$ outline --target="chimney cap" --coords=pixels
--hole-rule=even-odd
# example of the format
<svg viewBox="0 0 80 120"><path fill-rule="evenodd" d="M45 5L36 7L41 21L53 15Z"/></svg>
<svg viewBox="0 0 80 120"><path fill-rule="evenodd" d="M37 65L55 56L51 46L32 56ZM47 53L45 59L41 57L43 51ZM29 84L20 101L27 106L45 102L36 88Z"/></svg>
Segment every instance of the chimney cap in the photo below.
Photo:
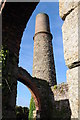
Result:
<svg viewBox="0 0 80 120"><path fill-rule="evenodd" d="M45 13L39 13L39 15L38 13L36 17L35 28L35 34L41 32L46 32L50 33L50 30L49 19L48 15Z"/></svg>

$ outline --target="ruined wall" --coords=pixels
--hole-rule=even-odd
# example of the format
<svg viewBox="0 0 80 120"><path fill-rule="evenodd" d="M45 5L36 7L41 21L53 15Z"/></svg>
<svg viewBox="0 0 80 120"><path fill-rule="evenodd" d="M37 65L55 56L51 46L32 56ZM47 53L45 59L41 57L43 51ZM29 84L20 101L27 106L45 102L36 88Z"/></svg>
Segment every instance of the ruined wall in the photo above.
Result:
<svg viewBox="0 0 80 120"><path fill-rule="evenodd" d="M65 62L66 64L69 69L68 71L67 69L67 78L68 90L69 88L68 92L69 100L71 111L71 118L79 118L80 108L80 98L79 96L80 82L79 74L80 70L79 72L80 66L79 68L80 64L80 45L79 47L80 41L79 33L80 25L80 4L79 0L78 2L71 0L70 2L68 1L66 1L68 2L61 0L59 2L59 10L61 18L64 20L63 27L62 25L63 38L64 54Z"/></svg>
<svg viewBox="0 0 80 120"><path fill-rule="evenodd" d="M19 52L21 40L23 34L24 28L25 28L28 21L31 15L37 4L37 2L35 3L30 3L28 2L24 3L10 2L6 2L5 6L2 12L2 45L5 49L5 52L7 49L7 53L5 61L5 66L2 72L2 103L2 111L3 119L8 119L6 118L12 119L16 119L15 110L16 103L17 87L17 70L19 58ZM2 66L3 68L3 65Z"/></svg>
<svg viewBox="0 0 80 120"><path fill-rule="evenodd" d="M54 95L55 106L53 107L55 107L54 110L54 118L56 119L63 120L67 119L65 120L70 120L71 116L71 111L68 97L68 84L64 83L63 83L56 85L52 87L51 88Z"/></svg>
<svg viewBox="0 0 80 120"><path fill-rule="evenodd" d="M53 111L54 109L54 96L52 91L50 87L48 82L43 79L43 80L41 79L30 76L30 75L27 71L20 67L19 69L18 67L18 80L28 87L32 94L32 96L34 99L36 107L36 115L37 113L36 117L38 118L39 116L40 120L50 120L48 119L52 120L54 117Z"/></svg>
<svg viewBox="0 0 80 120"><path fill-rule="evenodd" d="M56 86L52 87L51 88L54 94L54 100L56 101L68 99L68 84L64 83L60 83L62 84L54 85Z"/></svg>
<svg viewBox="0 0 80 120"><path fill-rule="evenodd" d="M80 52L79 44L80 44L79 40L80 36L79 37L80 17L79 15L80 11L80 5L75 2L67 2L63 0L60 0L60 15L64 22L62 29L63 33L64 56L65 58L66 65L67 65L69 69L67 72L67 82L68 86L66 85L59 85L55 90L55 86L52 90L54 92L52 93L50 88L47 82L43 80L43 81L40 79L33 78L33 82L34 80L37 86L36 86L40 91L40 96L41 100L40 100L42 107L41 106L42 112L42 118L48 117L48 118L52 115L48 113L52 113L54 116L55 119L56 117L62 120L67 118L71 115L72 115L72 118L78 118L80 115L80 95L78 94L80 90L80 82L79 78L80 74L80 66L79 68L80 62L80 57L79 50ZM5 95L3 92L3 112L4 118L15 118L15 110L14 112L16 97L16 92L17 76L17 72L16 72L18 64L18 60L20 45L22 34L26 25L27 22L32 12L37 4L37 3L11 3L6 3L5 7L4 7L2 16L3 16L3 24L2 28L3 36L3 45L6 45L8 49L9 53L9 59L7 59L7 68L3 74L4 76L6 72L7 74L7 80L10 82L11 92L7 93L7 91L5 91ZM41 34L37 34L34 39L36 38L38 40L38 38L43 37L41 38L46 38L46 41L50 40L50 46L52 46L51 43L51 35L44 33L39 33ZM46 45L44 50L43 48L43 51L46 50ZM31 85L29 81L28 86ZM48 55L51 55L49 52L48 51ZM47 56L46 59L47 61L47 57L49 58L51 57ZM41 64L43 68L43 66L45 64ZM33 88L33 92L35 89L36 88ZM43 58L43 55L40 57ZM52 99L52 96L53 96L54 99ZM35 43L37 44L38 41ZM40 46L42 43L41 41ZM37 46L36 44L35 48ZM35 93L37 93L36 90ZM34 42L36 41L35 39ZM50 70L51 72L51 67ZM22 73L23 74L26 72ZM47 90L48 87L48 92ZM47 104L50 103L52 104ZM71 113L70 112L71 109ZM53 114L52 112L53 110Z"/></svg>

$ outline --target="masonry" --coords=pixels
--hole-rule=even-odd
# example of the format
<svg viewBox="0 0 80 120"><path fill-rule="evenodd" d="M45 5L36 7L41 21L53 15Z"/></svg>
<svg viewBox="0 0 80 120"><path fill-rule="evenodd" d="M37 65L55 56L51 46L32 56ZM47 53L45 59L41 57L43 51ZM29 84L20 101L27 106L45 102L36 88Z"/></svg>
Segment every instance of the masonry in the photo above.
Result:
<svg viewBox="0 0 80 120"><path fill-rule="evenodd" d="M3 116L3 119L16 119L15 110L16 101L17 87L17 80L21 82L29 88L35 101L36 107L36 112L37 110L41 118L37 118L45 120L49 119L66 120L76 119L80 118L80 97L79 93L80 89L80 82L79 78L80 74L79 75L80 69L80 59L79 49L80 40L79 42L80 35L79 37L80 17L80 3L74 2L71 0L73 2L67 2L63 0L59 0L59 10L60 16L64 21L62 28L63 36L63 40L64 54L65 62L68 68L69 68L67 72L67 83L57 85L54 60L53 51L51 47L52 47L52 42L51 44L52 37L49 26L49 19L47 15L43 14L39 14L37 17L37 21L39 21L38 17L41 15L43 16L42 25L37 24L36 22L36 27L34 39L34 51L33 72L33 77L29 75L27 71L22 68L18 68L19 54L21 39L22 35L28 21L33 11L38 3L6 3L4 9L3 8L2 21L3 43L3 47L7 49L8 52L6 62L6 67L5 67L2 75L3 79L3 97L2 95L3 103L3 108L2 112ZM42 57L43 58L45 62L41 61ZM43 51L42 50L40 54L40 46ZM41 46L43 42L44 46ZM8 83L8 85L7 86L6 79ZM40 58L40 55L42 55L41 58ZM42 76L43 71L44 73ZM48 54L45 53L48 52ZM38 59L39 56L40 59ZM46 74L47 71L48 74ZM42 28L40 27L43 26ZM47 65L48 62L48 67Z"/></svg>
<svg viewBox="0 0 80 120"><path fill-rule="evenodd" d="M4 52L6 49L8 52L6 61L6 65L3 71L2 76L3 77L2 82L2 88L3 86L2 93L2 113L3 119L16 119L15 110L16 100L17 88L18 72L17 73L19 58L19 52L21 40L23 32L30 17L33 11L38 3L19 3L19 4L16 2L6 2L4 8L2 12L2 44L5 49L4 48ZM27 10L27 15L26 13ZM7 79L7 83L6 81Z"/></svg>
<svg viewBox="0 0 80 120"><path fill-rule="evenodd" d="M68 98L70 103L71 113L71 118L76 118L80 119L80 98L79 93L80 95L79 91L80 87L80 80L79 75L80 69L79 65L80 67L80 44L79 46L80 42L79 32L80 26L80 1L76 2L78 1L73 1L73 0L69 2L68 2L61 0L60 0L59 5L60 3L60 15L61 17L64 21L64 23L62 27L63 37L64 53L65 62L67 66L70 69L68 70L67 71L67 82L69 90L68 91Z"/></svg>
<svg viewBox="0 0 80 120"><path fill-rule="evenodd" d="M35 30L34 41L34 49L33 64L33 76L38 78L46 80L48 83L49 81L49 85L52 86L56 84L56 78L55 67L53 54L52 39L52 34L50 32L49 19L47 14L41 13L37 15L36 18Z"/></svg>

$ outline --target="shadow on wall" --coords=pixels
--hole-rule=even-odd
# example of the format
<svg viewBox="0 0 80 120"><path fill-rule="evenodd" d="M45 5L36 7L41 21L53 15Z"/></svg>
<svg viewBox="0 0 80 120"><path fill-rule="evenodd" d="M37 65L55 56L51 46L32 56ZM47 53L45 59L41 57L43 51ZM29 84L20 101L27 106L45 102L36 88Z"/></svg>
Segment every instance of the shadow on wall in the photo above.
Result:
<svg viewBox="0 0 80 120"><path fill-rule="evenodd" d="M34 78L31 76L30 75L27 71L22 68L18 68L18 80L28 87L33 93L35 97L34 96L34 100L36 103L36 109L37 107L36 111L38 111L38 115L37 116L36 114L36 119L41 120L71 120L71 112L70 107L69 100L67 99L55 101L54 98L54 93L51 89L51 87L50 87L48 82L44 80L40 79ZM37 117L40 113L40 118Z"/></svg>
<svg viewBox="0 0 80 120"><path fill-rule="evenodd" d="M42 119L46 120L50 118L52 119L53 117L52 118L53 114L53 110L54 102L53 94L50 87L49 88L49 83L47 81L31 77L30 75L27 71L20 67L19 69L18 67L18 80L28 87L30 90L34 99L36 107L36 111L38 112L38 116L40 113L40 118L36 118L38 119ZM48 113L50 112L51 114Z"/></svg>
<svg viewBox="0 0 80 120"><path fill-rule="evenodd" d="M54 116L55 119L53 120L71 120L71 111L69 101L70 100L67 99L63 100L55 101L55 106L54 115L55 117Z"/></svg>

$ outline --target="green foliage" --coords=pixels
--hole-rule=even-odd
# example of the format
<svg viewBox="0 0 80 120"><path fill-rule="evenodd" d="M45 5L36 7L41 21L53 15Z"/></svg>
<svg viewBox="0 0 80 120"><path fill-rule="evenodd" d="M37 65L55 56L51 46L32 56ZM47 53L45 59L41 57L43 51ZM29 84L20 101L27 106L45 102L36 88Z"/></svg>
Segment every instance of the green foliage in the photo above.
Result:
<svg viewBox="0 0 80 120"><path fill-rule="evenodd" d="M57 85L53 85L55 86L52 88L57 89Z"/></svg>
<svg viewBox="0 0 80 120"><path fill-rule="evenodd" d="M9 52L6 46L2 46L2 47L0 51L0 62L2 62L2 68L5 68L6 60L9 53Z"/></svg>
<svg viewBox="0 0 80 120"><path fill-rule="evenodd" d="M32 120L33 116L33 111L36 109L35 104L33 97L31 97L30 104L29 116L29 120Z"/></svg>
<svg viewBox="0 0 80 120"><path fill-rule="evenodd" d="M19 120L28 120L29 109L26 107L16 106L16 119Z"/></svg>
<svg viewBox="0 0 80 120"><path fill-rule="evenodd" d="M11 78L11 74L9 70L9 66L8 68L9 64L9 60L10 54L9 56L10 52L11 51L9 51L7 46L5 45L3 45L0 51L0 59L1 57L0 61L1 59L2 69L2 89L3 95L2 93L3 99L7 98L6 99L3 103L3 109L7 109L9 107L8 98L9 100L9 95L11 91L11 84L12 86ZM10 70L11 70L11 69L10 68Z"/></svg>
<svg viewBox="0 0 80 120"><path fill-rule="evenodd" d="M6 65L7 64L7 60L9 56L9 51L6 46L2 46L1 50L0 50L0 57L1 59L0 59L2 63L2 89L4 92L3 93L4 95L9 94L8 90L9 91L9 85L8 85L8 81L7 80L8 80L8 77L7 77L8 76L8 70L7 70L8 69ZM7 68L7 69L6 69Z"/></svg>

